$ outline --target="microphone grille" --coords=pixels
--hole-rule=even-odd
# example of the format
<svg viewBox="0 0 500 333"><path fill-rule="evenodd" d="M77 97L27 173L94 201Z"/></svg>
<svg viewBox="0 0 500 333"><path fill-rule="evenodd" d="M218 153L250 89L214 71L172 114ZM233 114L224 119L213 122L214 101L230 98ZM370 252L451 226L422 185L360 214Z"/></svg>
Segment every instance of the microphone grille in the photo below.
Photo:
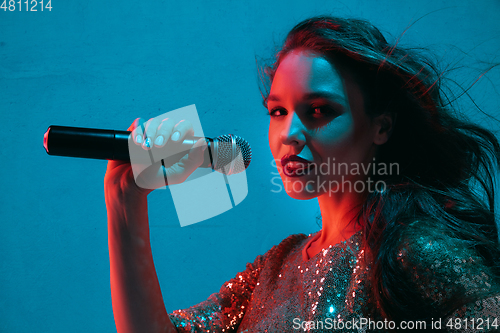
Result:
<svg viewBox="0 0 500 333"><path fill-rule="evenodd" d="M244 139L236 135L230 134L218 136L214 141L216 149L215 152L214 169L224 174L229 175L239 173L245 170L250 163L252 155L249 143Z"/></svg>

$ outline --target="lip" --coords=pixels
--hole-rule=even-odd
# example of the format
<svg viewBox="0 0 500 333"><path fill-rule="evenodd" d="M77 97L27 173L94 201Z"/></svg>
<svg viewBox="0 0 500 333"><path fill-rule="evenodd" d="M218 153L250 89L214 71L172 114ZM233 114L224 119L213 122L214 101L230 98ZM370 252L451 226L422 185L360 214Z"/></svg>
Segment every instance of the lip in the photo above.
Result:
<svg viewBox="0 0 500 333"><path fill-rule="evenodd" d="M290 155L286 154L281 160L282 165L284 174L289 177L300 177L308 174L315 166L315 164L296 155Z"/></svg>
<svg viewBox="0 0 500 333"><path fill-rule="evenodd" d="M289 155L287 154L282 157L281 162L282 167L283 167L289 162L294 161L301 162L305 164L313 164L313 163L296 155Z"/></svg>

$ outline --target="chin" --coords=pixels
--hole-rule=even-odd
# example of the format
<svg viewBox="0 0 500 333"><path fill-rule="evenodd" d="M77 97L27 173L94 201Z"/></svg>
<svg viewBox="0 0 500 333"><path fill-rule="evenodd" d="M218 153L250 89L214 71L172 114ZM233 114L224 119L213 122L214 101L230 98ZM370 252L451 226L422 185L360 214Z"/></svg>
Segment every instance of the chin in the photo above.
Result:
<svg viewBox="0 0 500 333"><path fill-rule="evenodd" d="M316 198L318 195L318 194L306 192L288 192L287 190L287 193L291 198L299 200L308 200Z"/></svg>
<svg viewBox="0 0 500 333"><path fill-rule="evenodd" d="M309 200L318 197L319 193L315 189L315 182L307 182L307 177L306 179L294 180L282 175L282 177L284 184L284 188L287 194L292 198L300 200Z"/></svg>

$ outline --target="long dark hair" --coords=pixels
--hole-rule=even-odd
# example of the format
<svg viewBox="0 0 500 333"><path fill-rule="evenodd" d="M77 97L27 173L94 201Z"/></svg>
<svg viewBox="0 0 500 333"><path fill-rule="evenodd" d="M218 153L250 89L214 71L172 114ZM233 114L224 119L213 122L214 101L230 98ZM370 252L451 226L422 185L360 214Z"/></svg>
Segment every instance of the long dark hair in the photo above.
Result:
<svg viewBox="0 0 500 333"><path fill-rule="evenodd" d="M471 123L457 113L442 88L442 74L427 58L416 52L389 44L377 28L365 20L328 17L321 16L302 21L291 30L272 65L266 66L264 72L268 88L282 59L292 50L302 48L319 53L340 67L346 68L354 74L365 95L365 110L372 119L384 113L391 115L395 121L395 126L389 141L378 148L376 160L387 165L396 162L399 166L399 174L373 175L375 181L382 179L387 186L384 191L371 192L359 211L358 222L364 226L366 242L373 256L372 271L372 291L374 300L385 316L398 320L398 309L407 307L405 297L412 297L413 290L396 290L397 281L404 278L397 269L397 252L404 227L417 222L429 225L436 235L444 235L468 249L475 249L496 277L500 276L500 254L494 206L495 174L500 164L500 147L497 139L490 131ZM454 299L441 309L435 309L437 315L444 316L461 306L484 295L462 295L461 299ZM426 308L415 311L411 316L424 318L431 312ZM269 90L263 92L265 106Z"/></svg>

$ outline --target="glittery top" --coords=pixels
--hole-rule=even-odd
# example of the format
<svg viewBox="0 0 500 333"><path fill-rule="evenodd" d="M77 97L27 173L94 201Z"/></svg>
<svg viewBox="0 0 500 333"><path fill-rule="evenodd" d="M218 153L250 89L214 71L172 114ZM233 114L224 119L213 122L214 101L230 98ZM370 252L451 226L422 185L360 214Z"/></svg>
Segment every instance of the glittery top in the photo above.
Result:
<svg viewBox="0 0 500 333"><path fill-rule="evenodd" d="M309 258L306 251L309 244L320 236L320 232L308 237L303 234L290 236L264 254L257 257L253 263L248 263L245 270L224 284L218 293L212 294L207 300L187 309L175 311L169 316L179 332L263 332L326 331L363 332L388 331L387 326L380 326L385 319L370 294L370 260L365 260L362 232L356 233L348 240L330 247ZM409 306L401 309L400 317L408 318L413 304L428 305L429 319L437 320L440 304L464 293L474 294L477 290L490 292L488 296L459 308L450 316L442 319L442 328L446 329L450 319L460 321L459 325L455 322L453 328L463 328L466 322L471 328L470 318L482 318L484 329L488 318L488 327L497 322L500 329L500 295L492 275L479 257L467 249L444 247L438 239L430 239L419 234L420 236L402 240L397 254L397 262L407 280L399 282L414 291L418 301L407 300ZM373 321L372 326L368 326L368 320ZM360 326L364 319L366 326ZM425 326L429 329L431 321ZM375 327L378 320L379 330Z"/></svg>

